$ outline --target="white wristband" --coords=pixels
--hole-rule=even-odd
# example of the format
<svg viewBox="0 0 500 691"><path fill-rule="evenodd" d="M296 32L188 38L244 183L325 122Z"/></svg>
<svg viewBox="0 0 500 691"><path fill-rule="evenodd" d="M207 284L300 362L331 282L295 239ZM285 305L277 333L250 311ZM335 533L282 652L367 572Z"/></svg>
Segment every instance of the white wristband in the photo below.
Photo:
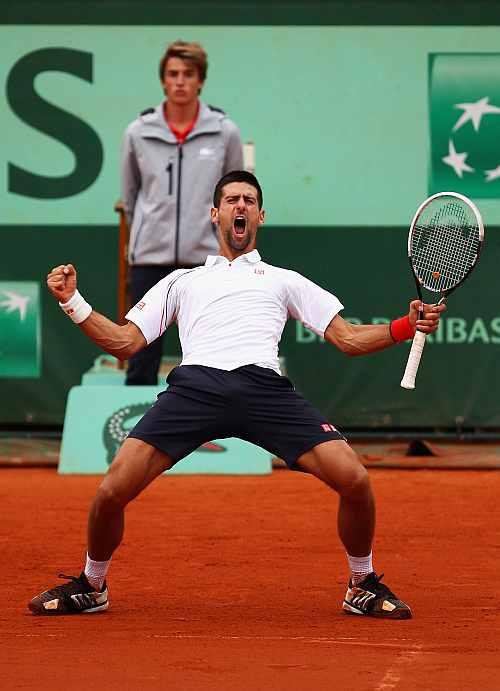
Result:
<svg viewBox="0 0 500 691"><path fill-rule="evenodd" d="M79 324L89 317L92 311L91 305L87 303L77 289L70 300L64 303L59 302L59 307L67 314L74 323Z"/></svg>

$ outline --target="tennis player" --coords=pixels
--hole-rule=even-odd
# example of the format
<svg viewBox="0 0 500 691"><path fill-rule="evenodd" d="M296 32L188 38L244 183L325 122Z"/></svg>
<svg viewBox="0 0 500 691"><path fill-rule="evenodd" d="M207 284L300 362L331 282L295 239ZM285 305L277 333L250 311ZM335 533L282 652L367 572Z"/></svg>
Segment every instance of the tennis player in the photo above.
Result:
<svg viewBox="0 0 500 691"><path fill-rule="evenodd" d="M106 577L112 556L123 538L125 506L161 474L205 442L219 438L238 437L260 446L287 462L288 467L315 475L339 494L338 531L346 553L351 575L342 607L347 613L392 619L410 619L412 610L376 576L371 559L376 509L367 472L341 432L297 392L290 381L279 372L278 348L285 322L291 316L350 356L376 352L412 337L416 328L428 334L436 331L443 306L424 306L423 319L418 319L419 300L411 301L407 315L386 325L352 325L339 315L343 307L339 299L298 273L264 263L256 248L257 232L265 217L261 188L255 176L245 171L232 171L219 180L215 189L211 217L218 230L219 255L208 257L204 266L177 270L160 281L127 313L128 324L120 326L93 310L77 290L77 272L71 264L56 266L48 275L47 286L64 311L88 337L108 353L124 360L160 336L170 324L177 321L183 354L182 363L168 375L168 387L128 435L98 489L89 512L87 561L79 577L61 575L69 581L32 598L28 608L35 614L55 615L105 611L108 607Z"/></svg>

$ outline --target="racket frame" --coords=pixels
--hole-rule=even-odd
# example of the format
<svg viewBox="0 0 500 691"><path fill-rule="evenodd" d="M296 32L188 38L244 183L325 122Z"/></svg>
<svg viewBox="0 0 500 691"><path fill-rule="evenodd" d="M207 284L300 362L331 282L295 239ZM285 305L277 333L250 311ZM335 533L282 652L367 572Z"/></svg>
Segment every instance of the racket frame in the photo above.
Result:
<svg viewBox="0 0 500 691"><path fill-rule="evenodd" d="M423 286L431 292L440 293L441 297L436 304L442 304L455 289L465 281L476 266L484 241L484 224L478 208L468 197L456 192L449 192L443 191L430 196L422 202L413 216L408 235L407 248L408 258L414 279L419 300L423 305L422 283L416 272L412 259L411 246L413 230L423 210L433 201L442 197L452 197L460 200L470 208L476 218L479 234L479 245L474 261L461 279L453 286L444 290L434 290L430 287ZM406 367L401 383L401 388L415 389L415 379L423 349L425 344L426 334L417 330L413 340ZM423 318L422 308L419 312L419 319Z"/></svg>
<svg viewBox="0 0 500 691"><path fill-rule="evenodd" d="M407 248L408 258L416 286L419 299L422 301L422 293L420 280L415 270L411 255L411 243L413 230L420 215L424 208L428 206L433 201L441 197L453 197L459 199L470 207L476 218L479 231L479 247L474 262L460 281L450 288L442 291L436 291L429 287L423 286L431 292L438 292L442 295L438 304L440 304L460 285L461 285L470 274L476 264L480 254L484 240L484 226L482 218L478 208L468 197L456 192L445 192L437 193L429 197L421 203L413 217L408 235Z"/></svg>

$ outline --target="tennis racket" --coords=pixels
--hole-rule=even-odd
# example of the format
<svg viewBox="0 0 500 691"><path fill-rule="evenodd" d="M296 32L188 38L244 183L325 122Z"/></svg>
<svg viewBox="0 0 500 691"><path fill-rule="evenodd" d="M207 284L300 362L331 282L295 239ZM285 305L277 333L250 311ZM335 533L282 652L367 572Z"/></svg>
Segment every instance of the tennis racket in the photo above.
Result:
<svg viewBox="0 0 500 691"><path fill-rule="evenodd" d="M418 297L422 302L422 288L441 295L437 304L441 304L470 274L477 262L484 239L484 226L478 209L466 196L452 192L441 192L430 197L420 205L411 223L408 239L408 255L416 286ZM416 376L425 343L426 335L417 330L414 336L401 386L407 389L414 389ZM420 311L419 318L423 316Z"/></svg>

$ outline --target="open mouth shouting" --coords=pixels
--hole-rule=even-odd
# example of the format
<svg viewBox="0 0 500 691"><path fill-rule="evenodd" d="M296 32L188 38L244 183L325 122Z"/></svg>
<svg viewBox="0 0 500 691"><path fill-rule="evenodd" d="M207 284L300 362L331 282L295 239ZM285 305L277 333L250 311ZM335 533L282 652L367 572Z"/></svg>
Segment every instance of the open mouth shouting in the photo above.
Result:
<svg viewBox="0 0 500 691"><path fill-rule="evenodd" d="M233 229L234 235L238 238L243 238L245 235L247 223L247 218L243 215L240 214L235 216L233 225Z"/></svg>

